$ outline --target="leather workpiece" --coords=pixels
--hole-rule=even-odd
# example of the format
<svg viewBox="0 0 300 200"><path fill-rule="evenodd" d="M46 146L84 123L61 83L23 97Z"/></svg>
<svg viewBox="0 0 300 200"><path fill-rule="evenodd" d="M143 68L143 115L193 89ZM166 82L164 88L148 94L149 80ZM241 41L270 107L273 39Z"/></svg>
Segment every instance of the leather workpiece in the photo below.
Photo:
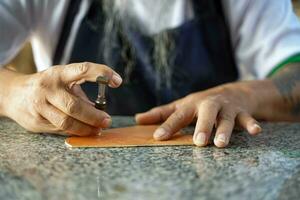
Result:
<svg viewBox="0 0 300 200"><path fill-rule="evenodd" d="M158 125L152 125L142 126L134 126L128 127L118 128L103 130L101 135L96 136L80 137L75 137L73 136L66 139L65 144L69 147L128 147L151 146L160 146L193 145L192 134L183 134L180 132L176 132L170 140L162 141L157 141L153 139L153 135L154 131L158 128Z"/></svg>

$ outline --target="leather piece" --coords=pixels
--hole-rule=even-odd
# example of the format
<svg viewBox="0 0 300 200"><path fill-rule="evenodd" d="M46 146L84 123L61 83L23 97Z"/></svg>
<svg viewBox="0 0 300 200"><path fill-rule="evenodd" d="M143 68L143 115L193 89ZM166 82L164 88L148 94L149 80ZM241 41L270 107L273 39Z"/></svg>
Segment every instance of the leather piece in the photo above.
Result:
<svg viewBox="0 0 300 200"><path fill-rule="evenodd" d="M153 132L159 127L156 125L148 125L146 126L135 126L120 128L108 129L103 131L101 135L97 136L81 137L70 137L65 140L65 144L69 147L127 147L150 146L168 146L189 145L193 145L192 134L183 134L179 132L173 135L173 136L170 140L162 141L157 141L153 139Z"/></svg>

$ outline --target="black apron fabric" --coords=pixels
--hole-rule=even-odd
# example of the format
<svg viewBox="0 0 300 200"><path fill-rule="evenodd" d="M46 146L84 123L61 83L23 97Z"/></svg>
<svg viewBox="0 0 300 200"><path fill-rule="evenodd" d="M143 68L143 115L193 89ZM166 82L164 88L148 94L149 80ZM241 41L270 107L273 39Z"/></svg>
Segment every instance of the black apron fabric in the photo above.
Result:
<svg viewBox="0 0 300 200"><path fill-rule="evenodd" d="M145 111L157 105L164 104L185 96L190 93L199 91L228 82L234 81L238 78L238 74L234 59L230 40L230 36L223 12L221 0L193 0L195 15L194 19L186 22L177 28L165 30L174 38L176 48L174 54L174 60L171 64L173 71L171 81L171 88L163 84L160 90L157 90L156 83L155 69L151 60L153 45L153 41L150 37L131 30L126 30L127 37L136 53L136 64L130 78L129 83L125 83L119 89L109 89L107 96L108 107L107 112L111 114L120 115L131 115L136 113ZM93 2L86 16L83 20L78 31L73 50L70 59L70 63L85 61L106 64L103 57L103 53L99 47L103 33L103 18L100 0L94 1ZM58 44L63 44L67 38L66 34L68 26L74 13L75 5L77 0L72 1L67 15L64 28ZM114 53L115 63L110 63L114 70L123 75L124 73L124 63L121 58L120 51L122 45L121 43ZM95 99L97 95L97 86L93 83L87 83L82 86L84 90L91 99ZM63 46L58 45L54 60L58 65Z"/></svg>

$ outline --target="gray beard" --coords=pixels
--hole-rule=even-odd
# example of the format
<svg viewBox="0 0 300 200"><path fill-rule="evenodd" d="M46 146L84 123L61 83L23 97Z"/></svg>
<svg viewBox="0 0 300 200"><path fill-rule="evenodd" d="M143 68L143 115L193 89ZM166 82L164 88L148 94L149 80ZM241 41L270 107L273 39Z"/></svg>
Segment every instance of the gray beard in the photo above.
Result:
<svg viewBox="0 0 300 200"><path fill-rule="evenodd" d="M139 23L136 19L123 9L118 9L116 5L121 2L126 0L102 0L102 6L105 18L104 27L104 36L101 43L102 53L103 51L104 60L107 65L112 65L113 61L113 57L112 57L114 50L117 46L121 39L121 58L124 64L125 62L124 71L124 82L127 83L129 82L131 73L136 65L136 50L130 43L124 30L125 28L143 33L143 30L141 30ZM151 36L154 46L150 56L151 56L153 65L155 66L156 82L156 89L159 91L162 85L166 86L167 88L171 88L172 67L169 65L174 61L173 51L175 48L175 44L174 40L170 34L166 30L152 36ZM167 4L162 4L166 9L161 10L167 10Z"/></svg>

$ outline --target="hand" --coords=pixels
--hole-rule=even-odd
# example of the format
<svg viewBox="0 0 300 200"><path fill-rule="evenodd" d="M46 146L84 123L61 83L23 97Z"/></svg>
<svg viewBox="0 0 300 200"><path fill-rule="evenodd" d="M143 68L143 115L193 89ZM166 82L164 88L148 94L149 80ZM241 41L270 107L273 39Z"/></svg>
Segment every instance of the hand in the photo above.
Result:
<svg viewBox="0 0 300 200"><path fill-rule="evenodd" d="M228 84L201 92L195 93L169 104L154 108L147 112L136 115L136 120L138 124L151 124L163 122L163 123L154 133L154 139L159 140L168 140L172 135L191 123L197 118L197 121L193 138L194 143L198 146L206 146L208 143L214 127L216 127L216 132L214 140L214 144L218 147L224 147L228 145L235 124L237 124L248 131L252 135L258 134L261 130L261 128L256 120L251 115L256 108L255 99L253 99L253 90L250 89L251 82L243 82L239 83Z"/></svg>
<svg viewBox="0 0 300 200"><path fill-rule="evenodd" d="M90 63L77 63L64 66L55 66L36 74L18 76L11 82L8 94L5 100L5 115L13 119L22 126L28 130L34 132L48 132L57 133L62 132L74 135L84 136L85 135L97 134L101 129L109 126L111 122L111 117L106 113L95 108L92 102L90 102L81 89L80 84L86 81L91 81L95 82L97 76L101 75L109 77L109 86L114 88L119 86L122 81L121 77L109 67L102 65Z"/></svg>

